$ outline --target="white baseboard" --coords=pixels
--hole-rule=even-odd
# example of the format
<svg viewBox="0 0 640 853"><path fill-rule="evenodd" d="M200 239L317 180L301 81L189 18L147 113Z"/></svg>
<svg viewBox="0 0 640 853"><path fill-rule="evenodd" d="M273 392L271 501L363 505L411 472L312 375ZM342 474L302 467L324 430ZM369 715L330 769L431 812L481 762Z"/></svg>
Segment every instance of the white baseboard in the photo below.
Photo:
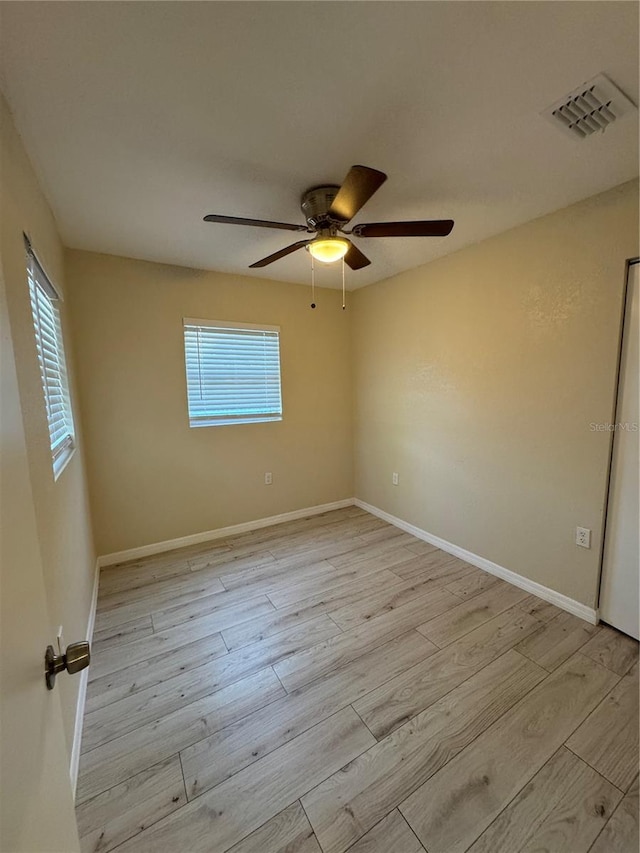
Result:
<svg viewBox="0 0 640 853"><path fill-rule="evenodd" d="M407 532L475 566L549 602L579 617L592 624L598 624L599 618L598 611L564 595L501 566L487 559L432 534L359 499L354 499L355 505Z"/></svg>
<svg viewBox="0 0 640 853"><path fill-rule="evenodd" d="M104 555L98 558L98 563L101 568L193 545L199 544L285 522L299 519L354 505L355 499L350 498L305 508L277 515L190 535Z"/></svg>
<svg viewBox="0 0 640 853"><path fill-rule="evenodd" d="M73 795L75 797L78 776L84 716L89 672L89 668L85 668L80 675L79 689L78 693L70 767L70 772ZM100 565L98 559L95 566L93 590L86 632L86 639L91 645L94 629L96 616L99 582Z"/></svg>

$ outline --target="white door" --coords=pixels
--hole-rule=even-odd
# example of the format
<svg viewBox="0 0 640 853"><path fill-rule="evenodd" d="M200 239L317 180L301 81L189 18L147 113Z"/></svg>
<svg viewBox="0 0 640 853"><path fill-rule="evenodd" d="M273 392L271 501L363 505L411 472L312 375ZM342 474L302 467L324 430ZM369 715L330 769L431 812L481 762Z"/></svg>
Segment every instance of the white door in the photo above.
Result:
<svg viewBox="0 0 640 853"><path fill-rule="evenodd" d="M602 620L639 640L639 582L640 568L639 545L639 356L640 297L638 292L640 264L635 263L629 267L616 418L606 529L600 600L600 615Z"/></svg>
<svg viewBox="0 0 640 853"><path fill-rule="evenodd" d="M14 853L76 853L79 845L59 698L57 690L47 691L44 678L44 652L51 639L47 634L49 624L43 576L27 462L23 425L18 395L14 356L7 310L5 286L0 266L0 622L1 628L0 709L2 725L0 731L0 850Z"/></svg>

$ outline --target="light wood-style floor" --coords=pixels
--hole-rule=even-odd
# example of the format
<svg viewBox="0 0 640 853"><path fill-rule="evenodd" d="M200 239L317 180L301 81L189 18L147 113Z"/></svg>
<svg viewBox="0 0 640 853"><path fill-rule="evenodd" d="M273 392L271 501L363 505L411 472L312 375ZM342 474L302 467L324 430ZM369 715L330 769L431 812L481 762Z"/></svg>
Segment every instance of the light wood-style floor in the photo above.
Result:
<svg viewBox="0 0 640 853"><path fill-rule="evenodd" d="M283 853L525 853L638 852L638 643L606 626L594 627L399 530L357 508L351 507L115 567L102 572L77 793L77 815L84 851Z"/></svg>

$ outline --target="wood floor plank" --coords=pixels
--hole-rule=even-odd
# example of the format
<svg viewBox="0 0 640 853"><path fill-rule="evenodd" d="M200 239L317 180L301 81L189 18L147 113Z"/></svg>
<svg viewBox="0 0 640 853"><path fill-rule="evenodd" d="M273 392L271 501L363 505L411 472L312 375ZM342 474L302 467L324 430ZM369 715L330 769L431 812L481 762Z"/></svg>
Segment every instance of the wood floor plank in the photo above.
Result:
<svg viewBox="0 0 640 853"><path fill-rule="evenodd" d="M236 589L241 587L248 593L262 595L277 591L307 581L332 575L336 573L336 569L326 559L315 563L311 563L299 568L293 569L280 565L277 561L265 571L265 567L258 567L247 572L242 572L235 575L222 575L221 580L226 589Z"/></svg>
<svg viewBox="0 0 640 853"><path fill-rule="evenodd" d="M88 685L85 713L92 713L112 703L126 699L140 692L151 689L166 682L170 679L197 669L226 654L226 650L222 653L216 642L213 648L208 636L198 641L181 646L158 659L154 658L132 665L113 673L91 680Z"/></svg>
<svg viewBox="0 0 640 853"><path fill-rule="evenodd" d="M175 811L185 804L186 798L179 759L176 754L168 759L149 768L124 782L77 806L76 813L82 853L105 853L138 834L142 830Z"/></svg>
<svg viewBox="0 0 640 853"><path fill-rule="evenodd" d="M392 539L402 535L403 531L389 524L384 523L384 524L377 528L369 531L360 533L358 537L360 543L364 545L382 542L383 541Z"/></svg>
<svg viewBox="0 0 640 853"><path fill-rule="evenodd" d="M479 576L480 570L461 560L444 552L440 552L436 554L429 554L415 557L409 561L394 568L394 572L403 578L416 580L420 578L445 579L450 583L468 576Z"/></svg>
<svg viewBox="0 0 640 853"><path fill-rule="evenodd" d="M272 670L268 668L190 703L134 729L119 737L104 741L81 755L76 797L76 802L82 802L197 742L286 694Z"/></svg>
<svg viewBox="0 0 640 853"><path fill-rule="evenodd" d="M389 526L379 520L370 520L350 519L320 529L303 531L269 540L265 545L279 562L291 562L295 565L298 561L309 562L308 555L318 551L333 551L332 556L359 548L367 544L365 540L361 540L360 536L380 527Z"/></svg>
<svg viewBox="0 0 640 853"><path fill-rule="evenodd" d="M330 537L318 542L309 543L301 540L299 546L292 550L285 547L273 549L272 553L280 566L287 566L292 569L296 569L312 563L331 559L339 555L346 554L365 544L359 536L334 539Z"/></svg>
<svg viewBox="0 0 640 853"><path fill-rule="evenodd" d="M287 542L297 542L299 537L306 537L306 541L310 542L319 540L345 538L356 538L362 533L384 527L391 527L388 523L367 513L356 515L348 515L343 510L341 515L331 519L315 516L292 522L288 522L279 527L285 532ZM279 542L283 537L271 526L270 531L272 538L268 540L270 549L273 545L274 539Z"/></svg>
<svg viewBox="0 0 640 853"><path fill-rule="evenodd" d="M294 566L300 561L312 562L316 559L308 559L307 555L329 548L335 549L335 554L361 547L364 543L361 539L361 534L369 532L376 527L362 519L345 519L340 522L313 529L301 530L296 533L278 537L265 544L278 562L289 563Z"/></svg>
<svg viewBox="0 0 640 853"><path fill-rule="evenodd" d="M282 586L266 593L276 608L280 609L293 606L307 598L319 595L330 594L336 587L358 582L364 586L367 582L367 578L385 568L379 561L372 561L362 563L350 568L336 569L323 575L300 582L296 582Z"/></svg>
<svg viewBox="0 0 640 853"><path fill-rule="evenodd" d="M308 820L299 802L296 801L230 849L228 853L322 853Z"/></svg>
<svg viewBox="0 0 640 853"><path fill-rule="evenodd" d="M538 629L540 622L513 607L471 632L450 646L440 651L371 692L354 704L354 708L377 738L382 738L431 705L440 698L521 641L522 637Z"/></svg>
<svg viewBox="0 0 640 853"><path fill-rule="evenodd" d="M532 594L528 594L518 605L524 612L528 613L536 618L541 622L547 622L560 615L563 611L554 605Z"/></svg>
<svg viewBox="0 0 640 853"><path fill-rule="evenodd" d="M427 615L441 613L451 607L452 601L457 601L454 596L442 589L437 589L432 592L379 617L346 632L338 634L317 645L308 647L273 666L284 687L290 692L313 680L317 679L346 664L365 653L403 634L415 627Z"/></svg>
<svg viewBox="0 0 640 853"><path fill-rule="evenodd" d="M217 577L211 580L198 578L192 574L197 582L188 586L188 588L181 587L177 589L166 588L154 594L133 600L128 600L126 594L118 595L117 602L112 602L107 608L108 600L103 600L103 607L99 606L96 616L96 626L98 630L120 624L165 608L195 601L203 597L211 596L217 593L223 594L225 590Z"/></svg>
<svg viewBox="0 0 640 853"><path fill-rule="evenodd" d="M401 531L398 535L385 540L361 545L357 548L338 556L331 558L332 564L337 568L351 568L356 565L375 560L381 561L380 569L388 567L385 563L385 555L392 555L399 554L401 558L411 559L414 555L406 550L406 545L414 541L414 537Z"/></svg>
<svg viewBox="0 0 640 853"><path fill-rule="evenodd" d="M622 798L621 792L565 748L561 747L469 849L468 853L534 853L545 850L564 850L573 853L588 853L589 849Z"/></svg>
<svg viewBox="0 0 640 853"><path fill-rule="evenodd" d="M101 569L100 590L104 596L152 584L162 580L179 577L190 572L190 558L195 558L199 552L205 551L212 555L215 553L219 555L225 554L230 558L231 550L221 539L218 544L210 543L205 547L181 549L152 557L144 558L124 564Z"/></svg>
<svg viewBox="0 0 640 853"><path fill-rule="evenodd" d="M640 805L639 800L638 776L635 781L621 802L591 849L589 853L636 853L640 849L639 818Z"/></svg>
<svg viewBox="0 0 640 853"><path fill-rule="evenodd" d="M402 546L390 547L387 539L385 543L376 543L376 550L380 548L380 553L372 553L364 558L359 558L339 565L335 557L329 561L339 570L345 572L356 572L363 575L386 569L393 570L397 567L410 563L414 556ZM375 546L367 546L372 548Z"/></svg>
<svg viewBox="0 0 640 853"><path fill-rule="evenodd" d="M142 669L144 664L136 665L113 675L119 698L85 714L85 722L91 732L100 732L100 737L117 737L165 714L171 713L182 706L257 672L287 657L340 633L340 629L327 616L321 616L302 625L192 668L187 670L189 659L179 666L164 659L147 669ZM112 689L107 695L113 696L116 691Z"/></svg>
<svg viewBox="0 0 640 853"><path fill-rule="evenodd" d="M446 589L462 599L467 600L476 596L492 588L496 589L505 583L496 577L485 572L480 571L479 573L469 574L460 579L445 585Z"/></svg>
<svg viewBox="0 0 640 853"><path fill-rule="evenodd" d="M424 849L404 819L397 810L394 810L349 849L349 853L425 853Z"/></svg>
<svg viewBox="0 0 640 853"><path fill-rule="evenodd" d="M254 542L241 546L228 540L229 544L229 551L221 553L203 553L188 560L191 572L206 572L215 575L227 574L276 561L267 544L261 544Z"/></svg>
<svg viewBox="0 0 640 853"><path fill-rule="evenodd" d="M420 567L426 571L431 568L435 568L446 565L448 563L455 563L458 559L455 555L437 548L431 547L423 551L420 542L413 538L411 541L406 543L405 548L413 557L412 567Z"/></svg>
<svg viewBox="0 0 640 853"><path fill-rule="evenodd" d="M393 572L385 569L364 575L358 572L354 576L347 574L332 575L332 586L319 589L310 586L305 589L295 589L292 595L285 594L276 596L271 594L268 599L280 610L311 607L317 604L333 604L334 610L357 599L345 598L345 597L357 592L361 595L363 586L363 578L366 578L366 586L370 584L375 588L378 582L383 583L385 578L390 584L400 583L402 579ZM333 580L338 582L333 585Z"/></svg>
<svg viewBox="0 0 640 853"><path fill-rule="evenodd" d="M379 742L301 799L324 853L341 853L377 823L508 709L544 677L544 670L511 650L403 726Z"/></svg>
<svg viewBox="0 0 640 853"><path fill-rule="evenodd" d="M306 532L314 536L327 527L349 520L343 509L339 509L320 514L307 516L282 522L275 525L266 525L262 527L258 527L242 532L230 534L225 537L226 541L234 551L257 545L264 547L283 538L293 538Z"/></svg>
<svg viewBox="0 0 640 853"><path fill-rule="evenodd" d="M200 545L191 545L159 552L153 554L136 556L101 568L101 572L106 580L123 576L144 569L151 571L158 566L172 565L178 563L186 563L188 557L198 553L199 549L215 544L225 546L224 538L212 543L200 543Z"/></svg>
<svg viewBox="0 0 640 853"><path fill-rule="evenodd" d="M548 622L534 634L524 640L518 650L551 672L588 642L591 637L600 629L569 613L563 612Z"/></svg>
<svg viewBox="0 0 640 853"><path fill-rule="evenodd" d="M261 601L267 600L265 596L249 597L244 590L226 590L197 598L172 606L161 606L156 609L151 602L151 616L155 630L161 631L231 608L239 608L248 607L257 599Z"/></svg>
<svg viewBox="0 0 640 853"><path fill-rule="evenodd" d="M342 536L335 538L328 535L320 540L309 541L302 537L293 549L286 540L278 547L271 546L274 557L277 561L278 565L285 566L295 569L311 563L330 559L341 554L345 554L363 546L364 543L359 536Z"/></svg>
<svg viewBox="0 0 640 853"><path fill-rule="evenodd" d="M221 632L225 629L245 622L260 616L273 613L275 609L269 599L264 596L251 598L234 605L218 608L214 612L190 619L187 625L180 623L176 626L166 629L160 627L164 619L158 614L152 614L152 622L155 632L160 635L176 633L180 630L188 633L195 638L205 636L209 633Z"/></svg>
<svg viewBox="0 0 640 853"><path fill-rule="evenodd" d="M232 552L220 554L214 559L202 557L202 564L188 561L179 565L184 570L174 576L159 580L151 584L142 584L134 588L126 587L119 591L112 591L107 588L101 590L98 601L98 612L117 608L125 604L142 603L150 599L155 600L162 596L169 601L171 596L177 597L196 592L204 585L206 595L225 589L219 577L269 564L275 564L275 559L269 551L263 550L258 551L254 549L251 553L237 555Z"/></svg>
<svg viewBox="0 0 640 853"><path fill-rule="evenodd" d="M313 537L323 530L330 529L344 522L358 523L371 518L369 514L354 506L337 509L318 514L311 514L300 518L239 533L227 536L226 540L233 549L240 547L246 544L263 543L278 541L283 538L294 537L298 534L307 533Z"/></svg>
<svg viewBox="0 0 640 853"><path fill-rule="evenodd" d="M130 843L123 844L120 852L155 853L188 850L192 853L223 853L292 803L345 763L350 761L371 746L374 739L352 709L346 708L263 758L253 766L245 769L139 835Z"/></svg>
<svg viewBox="0 0 640 853"><path fill-rule="evenodd" d="M211 649L221 655L226 653L227 649L216 626L221 624L226 625L218 613L194 621L187 625L183 625L134 640L126 644L126 653L119 646L112 646L106 649L99 650L92 656L89 680L93 681L123 669L158 656L165 655L197 640L206 638L211 645ZM266 599L251 608L254 615L270 610L271 604Z"/></svg>
<svg viewBox="0 0 640 853"><path fill-rule="evenodd" d="M630 672L620 680L611 692L567 741L568 747L607 779L623 791L627 791L638 772L639 760L639 747L638 716L639 712L638 663Z"/></svg>
<svg viewBox="0 0 640 853"><path fill-rule="evenodd" d="M634 663L638 661L640 644L634 639L611 627L602 624L599 631L582 647L581 653L587 655L618 674L622 676L626 674Z"/></svg>
<svg viewBox="0 0 640 853"><path fill-rule="evenodd" d="M345 667L266 706L182 751L181 758L189 797L192 798L223 781L235 772L247 766L358 699L379 684L405 670L434 651L435 647L415 632L410 632L364 655Z"/></svg>
<svg viewBox="0 0 640 853"><path fill-rule="evenodd" d="M441 585L441 581L428 579L406 580L399 579L392 585L388 585L380 590L371 590L368 582L366 590L361 589L358 601L345 603L337 609L329 611L332 619L345 631L366 623L384 614L392 611L425 595L429 595ZM451 599L452 606L455 600Z"/></svg>
<svg viewBox="0 0 640 853"><path fill-rule="evenodd" d="M202 571L160 581L152 585L148 585L135 589L126 589L121 592L99 595L97 609L99 613L136 603L145 604L150 601L156 602L163 600L171 601L173 597L189 594L196 597L201 594L210 594L223 591L224 588L217 574L211 571Z"/></svg>
<svg viewBox="0 0 640 853"><path fill-rule="evenodd" d="M227 647L231 651L260 640L319 615L331 613L343 606L359 602L362 597L362 579L352 582L338 585L330 589L299 601L288 607L280 608L271 613L264 615L222 631L222 635ZM366 582L368 590L384 589L394 587L403 582L389 571L385 570L368 576Z"/></svg>
<svg viewBox="0 0 640 853"><path fill-rule="evenodd" d="M400 810L429 853L463 853L519 792L614 685L618 677L592 660L576 654L481 735L401 804Z"/></svg>
<svg viewBox="0 0 640 853"><path fill-rule="evenodd" d="M521 590L508 584L504 584L490 589L462 603L438 617L427 620L417 629L438 646L442 648L450 644L496 616L517 604L526 594Z"/></svg>
<svg viewBox="0 0 640 853"><path fill-rule="evenodd" d="M94 631L91 645L92 657L99 655L105 650L114 646L121 648L127 643L153 633L153 623L149 614L119 625Z"/></svg>
<svg viewBox="0 0 640 853"><path fill-rule="evenodd" d="M435 551L441 551L437 546L423 540L416 539L407 546L412 552L418 555L423 555L431 553Z"/></svg>
<svg viewBox="0 0 640 853"><path fill-rule="evenodd" d="M307 532L295 537L284 537L274 543L270 542L268 547L278 562L284 564L289 564L294 567L305 563L333 557L360 549L369 543L365 537L382 528L388 531L384 539L391 539L401 534L398 530L378 521L377 527L358 520L347 523L343 523L324 529L320 534Z"/></svg>

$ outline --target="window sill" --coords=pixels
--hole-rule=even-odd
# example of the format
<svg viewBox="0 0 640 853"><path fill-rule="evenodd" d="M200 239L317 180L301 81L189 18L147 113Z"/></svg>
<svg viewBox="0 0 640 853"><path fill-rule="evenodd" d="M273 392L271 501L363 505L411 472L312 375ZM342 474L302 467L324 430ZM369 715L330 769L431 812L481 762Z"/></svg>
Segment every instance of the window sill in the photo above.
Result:
<svg viewBox="0 0 640 853"><path fill-rule="evenodd" d="M67 466L69 462L75 453L76 449L75 444L59 456L53 463L54 483L58 480L60 476Z"/></svg>
<svg viewBox="0 0 640 853"><path fill-rule="evenodd" d="M266 417L255 417L220 419L206 419L190 420L189 425L192 428L223 426L238 424L245 424L275 422L282 421L282 416L268 416Z"/></svg>

